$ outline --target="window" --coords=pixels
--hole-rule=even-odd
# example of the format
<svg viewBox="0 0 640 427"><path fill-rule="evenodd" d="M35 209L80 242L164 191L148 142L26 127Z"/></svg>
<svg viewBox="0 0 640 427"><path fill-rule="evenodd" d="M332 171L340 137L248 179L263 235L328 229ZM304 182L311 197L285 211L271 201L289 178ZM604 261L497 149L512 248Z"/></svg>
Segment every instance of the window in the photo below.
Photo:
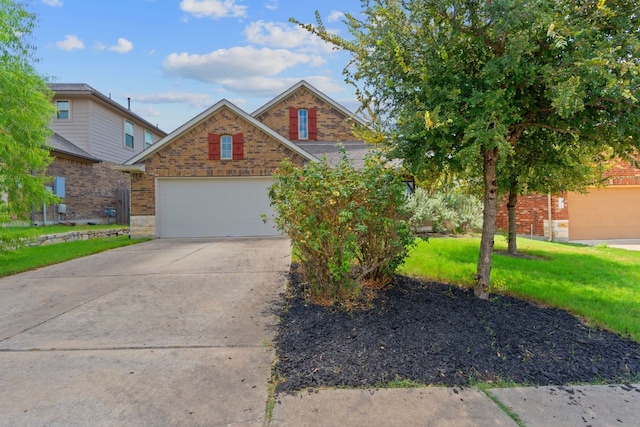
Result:
<svg viewBox="0 0 640 427"><path fill-rule="evenodd" d="M293 141L298 140L318 140L317 117L317 108L301 109L293 107L289 107L289 139Z"/></svg>
<svg viewBox="0 0 640 427"><path fill-rule="evenodd" d="M133 150L134 146L134 125L131 121L125 120L124 127L124 141L125 147L132 148Z"/></svg>
<svg viewBox="0 0 640 427"><path fill-rule="evenodd" d="M145 130L144 132L144 136L145 148L147 148L153 144L153 135L149 130Z"/></svg>
<svg viewBox="0 0 640 427"><path fill-rule="evenodd" d="M221 152L221 159L232 159L232 136L230 135L222 135L220 140Z"/></svg>
<svg viewBox="0 0 640 427"><path fill-rule="evenodd" d="M70 101L66 100L59 100L57 101L56 102L56 119L59 120L70 120Z"/></svg>
<svg viewBox="0 0 640 427"><path fill-rule="evenodd" d="M242 133L231 135L224 135L209 133L208 138L208 160L244 160L244 137Z"/></svg>
<svg viewBox="0 0 640 427"><path fill-rule="evenodd" d="M298 137L300 140L304 140L308 139L308 111L305 109L298 109Z"/></svg>

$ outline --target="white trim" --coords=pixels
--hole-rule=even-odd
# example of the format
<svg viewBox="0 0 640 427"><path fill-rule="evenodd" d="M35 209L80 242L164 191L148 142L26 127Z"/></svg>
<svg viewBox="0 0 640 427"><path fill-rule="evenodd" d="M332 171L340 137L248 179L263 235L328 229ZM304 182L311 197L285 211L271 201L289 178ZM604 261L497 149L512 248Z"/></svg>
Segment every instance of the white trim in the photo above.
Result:
<svg viewBox="0 0 640 427"><path fill-rule="evenodd" d="M148 148L149 146L153 145L153 133L151 130L147 129L143 129L143 137L144 149ZM147 141L147 135L150 135L151 139L151 141L149 144Z"/></svg>
<svg viewBox="0 0 640 427"><path fill-rule="evenodd" d="M221 137L219 142L220 146L220 160L233 160L233 136L229 134L223 134L219 136ZM229 155L227 156L224 155L223 142L223 138L224 138L228 136L230 144Z"/></svg>
<svg viewBox="0 0 640 427"><path fill-rule="evenodd" d="M130 165L143 161L147 158L184 134L199 124L208 117L222 108L227 108L251 124L267 134L294 152L311 161L318 161L318 159L279 134L242 110L226 99L223 99L198 115L149 147L130 159L123 164Z"/></svg>
<svg viewBox="0 0 640 427"><path fill-rule="evenodd" d="M125 118L124 120L123 127L123 144L125 148L133 150L135 149L135 123L131 120ZM127 136L129 135L127 132L127 123L131 124L132 130L131 136L132 140L131 146L127 146Z"/></svg>
<svg viewBox="0 0 640 427"><path fill-rule="evenodd" d="M298 126L298 140L309 140L309 110L305 108L301 108L297 110L298 118L297 117ZM305 112L304 129L304 137L302 130L303 120L301 120L301 112Z"/></svg>
<svg viewBox="0 0 640 427"><path fill-rule="evenodd" d="M65 122L71 122L72 120L72 103L71 99L57 99L55 100L56 106L56 121ZM58 118L58 112L60 111L64 111L66 110L61 110L57 107L59 102L66 102L68 103L68 107L67 111L68 117L66 118Z"/></svg>

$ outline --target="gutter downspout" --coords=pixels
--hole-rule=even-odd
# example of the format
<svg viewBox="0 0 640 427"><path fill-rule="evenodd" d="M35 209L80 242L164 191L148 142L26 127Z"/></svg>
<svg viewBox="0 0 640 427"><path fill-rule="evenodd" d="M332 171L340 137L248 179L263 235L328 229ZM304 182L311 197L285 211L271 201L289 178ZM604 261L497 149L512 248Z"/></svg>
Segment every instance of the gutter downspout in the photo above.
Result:
<svg viewBox="0 0 640 427"><path fill-rule="evenodd" d="M551 193L548 193L548 214L549 234L549 241L553 241L553 237L552 212L552 198Z"/></svg>

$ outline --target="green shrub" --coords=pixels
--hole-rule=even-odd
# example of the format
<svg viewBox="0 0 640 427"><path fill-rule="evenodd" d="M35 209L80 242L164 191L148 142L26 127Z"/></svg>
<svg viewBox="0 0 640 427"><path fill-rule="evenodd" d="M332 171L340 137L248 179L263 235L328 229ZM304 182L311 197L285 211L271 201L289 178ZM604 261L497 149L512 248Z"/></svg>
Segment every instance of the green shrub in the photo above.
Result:
<svg viewBox="0 0 640 427"><path fill-rule="evenodd" d="M331 167L325 159L299 167L285 160L274 176L274 182L269 193L276 215L274 219L277 228L291 239L300 261L300 271L307 285L308 295L313 302L329 305L337 305L349 309L370 301L375 296L375 290L385 285L406 256L408 245L413 241L408 220L410 215L406 209L405 192L401 177L375 157L368 157L362 170L356 170L349 162L343 152L343 158L335 167Z"/></svg>
<svg viewBox="0 0 640 427"><path fill-rule="evenodd" d="M448 191L442 189L431 193L424 189L418 187L413 195L407 200L407 206L411 214L411 222L413 226L419 227L431 224L433 232L463 232L480 230L482 222L482 203L478 198L464 193L457 189Z"/></svg>

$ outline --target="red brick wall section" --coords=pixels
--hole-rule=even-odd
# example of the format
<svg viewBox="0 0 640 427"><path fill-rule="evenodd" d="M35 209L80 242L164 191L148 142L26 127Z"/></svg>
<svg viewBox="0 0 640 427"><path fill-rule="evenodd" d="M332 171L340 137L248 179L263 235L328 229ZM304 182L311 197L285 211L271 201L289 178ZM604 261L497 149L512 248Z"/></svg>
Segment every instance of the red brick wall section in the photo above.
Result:
<svg viewBox="0 0 640 427"><path fill-rule="evenodd" d="M155 177L218 177L241 176L270 176L286 156L299 166L305 163L305 159L227 108L222 108L145 160L145 174L132 174L131 216L155 215ZM208 160L208 137L209 133L234 135L243 132L244 140L244 160Z"/></svg>
<svg viewBox="0 0 640 427"><path fill-rule="evenodd" d="M93 163L80 162L65 158L56 157L47 170L47 177L65 177L65 197L61 202L66 204L67 214L59 216L61 221L75 221L82 222L107 220L102 211L106 207L113 207L117 205L116 188L130 188L130 179L128 175L111 169L112 163L107 162ZM58 218L53 216L54 208L50 206L47 210L47 220L52 222ZM42 209L39 209L34 219L38 223L42 222Z"/></svg>
<svg viewBox="0 0 640 427"><path fill-rule="evenodd" d="M301 88L275 105L255 118L260 121L284 137L289 139L289 107L302 108L307 109L317 107L317 124L318 134L317 139L320 141L329 141L336 142L356 140L351 129L351 124L348 117L338 110L332 107L330 103L319 97L304 87Z"/></svg>
<svg viewBox="0 0 640 427"><path fill-rule="evenodd" d="M549 219L548 204L548 195L532 195L518 197L516 220L518 234L531 235L533 225L533 236L544 236L544 221ZM561 195L552 196L552 218L554 221L559 220L569 220L568 213L569 204L565 194ZM508 232L508 214L506 206L507 202L507 197L502 197L499 202L496 224L499 232ZM559 208L559 198L564 198L564 208Z"/></svg>
<svg viewBox="0 0 640 427"><path fill-rule="evenodd" d="M640 185L640 169L634 167L629 163L618 159L612 162L610 167L604 174L607 179L607 185Z"/></svg>

